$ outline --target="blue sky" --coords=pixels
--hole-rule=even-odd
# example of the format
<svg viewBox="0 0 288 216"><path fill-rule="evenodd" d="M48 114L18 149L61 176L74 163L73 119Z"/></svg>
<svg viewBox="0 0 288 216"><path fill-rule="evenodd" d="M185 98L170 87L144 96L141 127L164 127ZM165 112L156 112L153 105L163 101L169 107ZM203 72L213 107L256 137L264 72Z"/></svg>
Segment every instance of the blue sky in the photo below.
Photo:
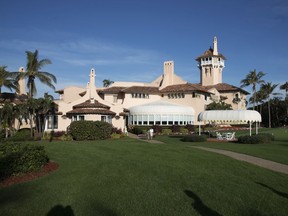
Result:
<svg viewBox="0 0 288 216"><path fill-rule="evenodd" d="M88 80L89 71L93 67L96 71L96 85L101 88L103 79L109 79L115 81L133 81L150 82L163 73L163 61L173 60L175 64L175 72L184 79L192 83L198 83L200 76L195 59L212 45L214 34L218 39L218 51L226 57L226 67L223 72L223 81L233 85L240 86L240 81L253 69L266 72L265 81L282 84L288 80L288 0L240 0L236 1L222 0L215 1L175 0L75 0L48 1L40 0L0 0L0 65L5 65L9 71L18 71L20 66L26 66L26 56L25 51L39 50L40 59L49 58L53 64L45 67L44 70L54 74L58 80L55 88L62 89L66 86L74 85L85 87ZM45 92L52 94L53 90L37 84L39 97ZM250 93L252 88L246 88Z"/></svg>

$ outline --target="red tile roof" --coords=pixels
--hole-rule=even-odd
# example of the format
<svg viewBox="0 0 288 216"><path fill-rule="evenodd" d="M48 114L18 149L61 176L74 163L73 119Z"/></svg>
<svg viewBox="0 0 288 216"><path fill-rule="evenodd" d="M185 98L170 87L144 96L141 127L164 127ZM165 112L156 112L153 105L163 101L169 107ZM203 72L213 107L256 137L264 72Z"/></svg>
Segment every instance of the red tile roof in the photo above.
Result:
<svg viewBox="0 0 288 216"><path fill-rule="evenodd" d="M110 107L101 103L100 103L96 100L88 100L80 104L73 106L73 109L86 108L99 108L110 109Z"/></svg>
<svg viewBox="0 0 288 216"><path fill-rule="evenodd" d="M122 90L122 92L129 93L146 93L159 94L160 92L159 93L159 89L158 87L144 86L132 86L130 87L126 87L126 88Z"/></svg>
<svg viewBox="0 0 288 216"><path fill-rule="evenodd" d="M186 83L187 84L183 84L171 85L166 87L159 92L164 93L182 92L201 92L211 94L210 92L209 92L204 88L203 87L196 84Z"/></svg>
<svg viewBox="0 0 288 216"><path fill-rule="evenodd" d="M214 88L221 93L226 92L237 92L239 91L247 95L250 94L250 93L238 87L225 83L219 83L219 84L207 86L201 86L200 84L196 84L206 89L207 90Z"/></svg>
<svg viewBox="0 0 288 216"><path fill-rule="evenodd" d="M111 115L115 115L116 113L112 111L104 109L92 109L88 108L87 110L87 108L83 109L79 108L80 109L74 109L66 113L67 115L84 114L96 114Z"/></svg>

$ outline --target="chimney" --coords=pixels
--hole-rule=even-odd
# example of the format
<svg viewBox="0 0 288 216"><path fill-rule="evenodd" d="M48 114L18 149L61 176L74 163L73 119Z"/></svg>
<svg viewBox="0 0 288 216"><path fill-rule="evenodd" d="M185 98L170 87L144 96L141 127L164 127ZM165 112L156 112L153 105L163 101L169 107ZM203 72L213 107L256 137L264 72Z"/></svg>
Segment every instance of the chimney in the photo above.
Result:
<svg viewBox="0 0 288 216"><path fill-rule="evenodd" d="M20 78L18 82L19 88L19 95L24 95L28 94L26 92L25 82L25 78ZM24 67L20 67L19 70L20 73L25 73L25 71Z"/></svg>

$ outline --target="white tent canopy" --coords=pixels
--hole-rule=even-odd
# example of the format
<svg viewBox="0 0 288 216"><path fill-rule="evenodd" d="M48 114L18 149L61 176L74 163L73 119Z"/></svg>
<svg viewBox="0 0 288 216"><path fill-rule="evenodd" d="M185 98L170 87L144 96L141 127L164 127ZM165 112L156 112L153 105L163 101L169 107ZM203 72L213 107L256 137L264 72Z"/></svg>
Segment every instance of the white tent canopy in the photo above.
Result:
<svg viewBox="0 0 288 216"><path fill-rule="evenodd" d="M227 124L238 124L249 123L250 127L250 136L251 134L251 127L252 123L256 122L256 135L258 132L257 123L261 122L262 120L260 113L256 111L252 110L208 110L210 111L205 111L201 112L198 116L198 121L205 121L210 123Z"/></svg>
<svg viewBox="0 0 288 216"><path fill-rule="evenodd" d="M128 120L129 124L136 125L153 125L157 124L162 125L172 125L176 124L180 125L193 124L194 120L195 113L193 107L183 106L165 101L155 101L150 103L139 105L129 108L130 114Z"/></svg>

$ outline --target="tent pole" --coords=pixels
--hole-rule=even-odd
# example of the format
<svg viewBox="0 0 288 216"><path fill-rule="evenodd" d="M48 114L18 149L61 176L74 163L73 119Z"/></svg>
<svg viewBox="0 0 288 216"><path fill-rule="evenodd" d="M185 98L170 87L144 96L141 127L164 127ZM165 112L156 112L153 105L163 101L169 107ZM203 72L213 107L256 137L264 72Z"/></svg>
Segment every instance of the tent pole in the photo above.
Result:
<svg viewBox="0 0 288 216"><path fill-rule="evenodd" d="M258 134L258 122L256 122L256 134Z"/></svg>
<svg viewBox="0 0 288 216"><path fill-rule="evenodd" d="M251 120L249 123L250 135L251 137Z"/></svg>
<svg viewBox="0 0 288 216"><path fill-rule="evenodd" d="M201 130L200 121L199 124L199 137L201 134Z"/></svg>

